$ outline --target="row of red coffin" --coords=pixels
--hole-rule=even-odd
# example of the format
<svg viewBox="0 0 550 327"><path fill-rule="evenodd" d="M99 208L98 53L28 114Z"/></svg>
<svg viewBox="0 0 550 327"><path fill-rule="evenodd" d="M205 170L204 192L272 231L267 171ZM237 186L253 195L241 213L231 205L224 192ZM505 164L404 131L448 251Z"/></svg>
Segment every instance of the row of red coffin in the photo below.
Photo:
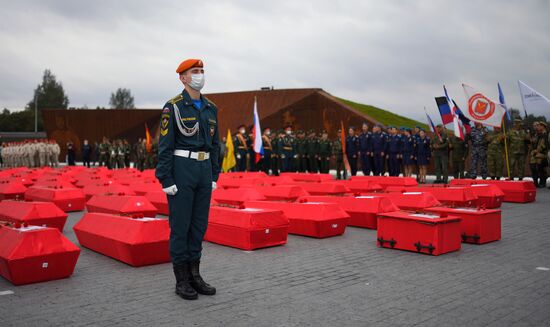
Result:
<svg viewBox="0 0 550 327"><path fill-rule="evenodd" d="M377 240L379 246L437 255L461 249L461 241L479 244L499 240L501 236L501 210L465 209L438 207L428 209L421 213L398 211L391 202L383 198L364 197L364 201L369 201L373 207L379 208L381 213L352 218L335 203L320 203L314 202L298 203L250 202L245 209L213 207L205 240L247 250L286 244L288 233L322 238L343 234L347 225L363 219L362 226L368 221L378 220ZM168 242L169 238L169 228L167 219L147 218L134 218L98 213L87 213L74 227L79 243L83 246L131 265L138 266L169 262ZM68 277L73 272L80 250L60 233L58 229L35 226L20 228L1 226L0 231L0 274L16 285ZM299 213L300 219L294 218Z"/></svg>

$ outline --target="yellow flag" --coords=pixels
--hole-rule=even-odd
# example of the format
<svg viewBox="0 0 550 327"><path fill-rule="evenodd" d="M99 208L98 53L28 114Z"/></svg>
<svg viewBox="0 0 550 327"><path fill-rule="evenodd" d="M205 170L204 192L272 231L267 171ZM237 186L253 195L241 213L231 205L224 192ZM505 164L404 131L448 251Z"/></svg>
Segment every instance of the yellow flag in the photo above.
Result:
<svg viewBox="0 0 550 327"><path fill-rule="evenodd" d="M234 153L234 147L230 131L228 128L228 132L226 140L226 149L222 164L222 170L223 172L227 172L236 165L236 161Z"/></svg>

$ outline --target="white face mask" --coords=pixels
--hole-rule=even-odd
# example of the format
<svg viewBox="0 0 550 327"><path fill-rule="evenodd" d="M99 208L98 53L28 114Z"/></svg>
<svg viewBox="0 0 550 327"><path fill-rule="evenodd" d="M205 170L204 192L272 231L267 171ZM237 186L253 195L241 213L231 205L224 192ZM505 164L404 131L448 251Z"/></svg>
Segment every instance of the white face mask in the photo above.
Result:
<svg viewBox="0 0 550 327"><path fill-rule="evenodd" d="M287 130L286 133L287 135L291 135L292 131L291 130Z"/></svg>
<svg viewBox="0 0 550 327"><path fill-rule="evenodd" d="M271 134L271 132L270 131L266 131L265 135L266 134L268 136L272 135Z"/></svg>
<svg viewBox="0 0 550 327"><path fill-rule="evenodd" d="M191 77L191 81L187 83L190 87L197 91L199 91L203 88L205 81L204 74L192 74Z"/></svg>
<svg viewBox="0 0 550 327"><path fill-rule="evenodd" d="M241 134L245 134L246 131L244 129L240 129L239 131Z"/></svg>

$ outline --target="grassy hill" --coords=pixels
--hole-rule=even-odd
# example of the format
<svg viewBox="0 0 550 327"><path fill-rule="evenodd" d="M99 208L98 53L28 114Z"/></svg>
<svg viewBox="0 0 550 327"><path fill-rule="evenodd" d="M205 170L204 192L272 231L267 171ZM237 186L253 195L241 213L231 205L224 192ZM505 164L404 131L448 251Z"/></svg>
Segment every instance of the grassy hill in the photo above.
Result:
<svg viewBox="0 0 550 327"><path fill-rule="evenodd" d="M346 99L338 98L341 101L347 105L366 114L380 122L385 125L392 125L398 127L403 126L412 128L418 125L419 126L426 130L429 130L428 125L412 119L398 115L388 111L369 105L362 104L347 100Z"/></svg>

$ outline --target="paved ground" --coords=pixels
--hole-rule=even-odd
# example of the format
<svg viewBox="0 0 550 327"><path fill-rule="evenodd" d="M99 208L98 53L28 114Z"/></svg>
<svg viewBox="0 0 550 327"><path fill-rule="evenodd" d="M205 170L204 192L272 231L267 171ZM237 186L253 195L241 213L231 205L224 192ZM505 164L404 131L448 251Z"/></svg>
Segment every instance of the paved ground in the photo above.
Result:
<svg viewBox="0 0 550 327"><path fill-rule="evenodd" d="M550 319L550 271L536 269L550 266L550 190L541 190L535 204L503 204L503 240L480 246L464 244L461 251L437 257L375 247L375 231L349 227L344 236L320 240L290 235L286 246L247 252L208 243L204 247L204 274L207 280L218 288L218 295L211 297L202 296L198 301L183 301L173 293L174 282L170 264L134 268L86 249L82 250L74 275L70 279L16 287L0 277L0 295L10 290L15 293L0 296L0 326L179 326L183 325L210 326L394 326L455 326L459 325L478 326L548 326ZM65 234L76 243L72 227L83 213L70 214Z"/></svg>

